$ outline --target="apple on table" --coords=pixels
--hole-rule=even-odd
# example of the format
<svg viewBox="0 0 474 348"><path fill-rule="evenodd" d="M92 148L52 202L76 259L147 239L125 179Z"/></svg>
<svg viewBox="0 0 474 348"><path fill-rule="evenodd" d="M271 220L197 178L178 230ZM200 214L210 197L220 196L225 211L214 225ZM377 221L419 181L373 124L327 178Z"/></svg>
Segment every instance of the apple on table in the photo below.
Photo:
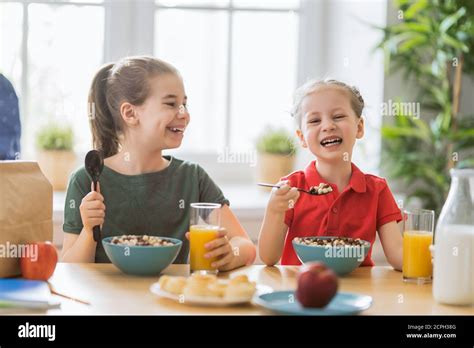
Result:
<svg viewBox="0 0 474 348"><path fill-rule="evenodd" d="M305 307L312 307L321 308L326 306L336 294L338 289L338 279L336 274L322 262L310 262L305 264L301 267L297 282L296 299Z"/></svg>
<svg viewBox="0 0 474 348"><path fill-rule="evenodd" d="M28 248L35 248L36 252L24 257L20 258L20 267L23 278L33 280L48 280L54 272L58 261L58 254L56 249L52 243L48 242L37 242L28 244Z"/></svg>

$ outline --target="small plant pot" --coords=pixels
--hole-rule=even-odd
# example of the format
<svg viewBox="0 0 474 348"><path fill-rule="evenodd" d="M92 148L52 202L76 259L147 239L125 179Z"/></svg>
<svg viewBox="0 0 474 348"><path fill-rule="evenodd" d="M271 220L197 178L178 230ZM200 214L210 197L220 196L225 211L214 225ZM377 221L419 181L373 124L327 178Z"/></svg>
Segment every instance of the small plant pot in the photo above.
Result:
<svg viewBox="0 0 474 348"><path fill-rule="evenodd" d="M289 174L293 171L295 159L295 155L287 155L273 154L258 152L257 163L257 182L263 182L273 184L277 183L280 179L280 178ZM260 187L265 190L271 190L267 188Z"/></svg>
<svg viewBox="0 0 474 348"><path fill-rule="evenodd" d="M44 151L38 151L38 161L41 169L52 185L54 191L63 191L67 189L68 179L75 166L76 158L75 152L70 151L50 150Z"/></svg>

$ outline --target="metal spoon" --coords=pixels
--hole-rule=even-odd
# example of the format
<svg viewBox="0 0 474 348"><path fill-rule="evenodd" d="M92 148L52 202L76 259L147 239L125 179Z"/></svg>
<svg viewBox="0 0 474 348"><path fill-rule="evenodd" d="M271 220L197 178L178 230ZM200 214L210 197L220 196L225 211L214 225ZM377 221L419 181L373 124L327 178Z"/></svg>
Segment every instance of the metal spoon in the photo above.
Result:
<svg viewBox="0 0 474 348"><path fill-rule="evenodd" d="M314 187L314 189L306 190L299 188L297 188L298 191L306 193L312 195L324 195L332 192L332 188L327 184L326 184L330 191L321 193L318 193L318 187ZM258 183L257 185L265 187L279 188L282 186L270 184L264 183Z"/></svg>
<svg viewBox="0 0 474 348"><path fill-rule="evenodd" d="M104 165L103 159L100 153L96 150L91 150L86 154L85 161L85 168L87 172L91 178L93 182L93 187L94 191L97 191L97 183L102 172ZM94 241L99 242L100 238L101 231L99 225L93 227L93 233Z"/></svg>

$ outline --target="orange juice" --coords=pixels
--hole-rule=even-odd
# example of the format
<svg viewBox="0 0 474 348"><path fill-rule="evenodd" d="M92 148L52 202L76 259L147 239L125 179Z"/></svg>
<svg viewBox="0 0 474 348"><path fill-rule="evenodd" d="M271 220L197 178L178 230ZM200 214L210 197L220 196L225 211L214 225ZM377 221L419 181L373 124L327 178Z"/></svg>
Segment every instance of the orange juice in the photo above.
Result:
<svg viewBox="0 0 474 348"><path fill-rule="evenodd" d="M429 247L432 243L433 233L424 231L405 231L403 234L403 278L432 278L432 270L431 255Z"/></svg>
<svg viewBox="0 0 474 348"><path fill-rule="evenodd" d="M192 271L197 270L216 270L210 265L218 259L216 257L207 259L203 256L210 251L205 248L205 244L217 238L218 234L218 227L210 225L194 225L190 227L190 266Z"/></svg>

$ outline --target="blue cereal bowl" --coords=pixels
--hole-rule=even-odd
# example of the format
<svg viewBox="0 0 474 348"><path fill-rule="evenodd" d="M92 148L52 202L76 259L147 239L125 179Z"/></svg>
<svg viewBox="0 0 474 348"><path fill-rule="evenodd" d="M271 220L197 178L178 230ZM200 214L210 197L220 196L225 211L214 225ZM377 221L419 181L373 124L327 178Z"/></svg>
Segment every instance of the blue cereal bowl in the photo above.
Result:
<svg viewBox="0 0 474 348"><path fill-rule="evenodd" d="M135 246L110 243L114 237L107 237L102 240L102 244L107 255L112 263L123 272L127 274L145 276L153 276L158 275L176 259L182 246L182 241L178 239L163 237L158 238L174 243L172 245L162 246Z"/></svg>
<svg viewBox="0 0 474 348"><path fill-rule="evenodd" d="M302 240L309 242L316 240L327 240L332 243L335 239L339 239L342 237L334 237L326 236L324 237L307 237L295 238L292 242L295 252L302 263L305 263L317 261L322 262L334 271L338 275L345 275L350 273L360 265L367 255L371 245L369 241L360 240L361 245L344 246L320 245L306 245Z"/></svg>

